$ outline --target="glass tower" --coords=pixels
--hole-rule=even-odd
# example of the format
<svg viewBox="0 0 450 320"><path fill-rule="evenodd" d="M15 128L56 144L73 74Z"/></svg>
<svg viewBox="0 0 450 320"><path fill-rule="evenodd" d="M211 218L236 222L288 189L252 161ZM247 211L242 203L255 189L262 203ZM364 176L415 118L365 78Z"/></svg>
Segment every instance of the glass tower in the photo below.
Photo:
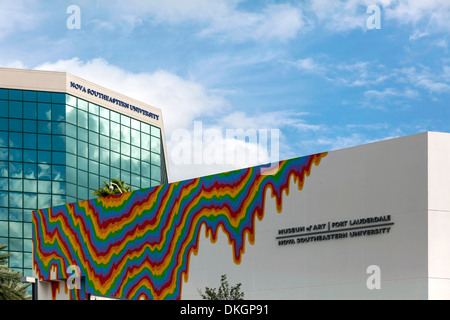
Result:
<svg viewBox="0 0 450 320"><path fill-rule="evenodd" d="M7 89L0 89L0 244L6 244L10 253L9 266L14 270L22 272L24 276L32 276L32 211L93 198L92 191L104 186L103 181L108 183L113 179L118 178L132 186L134 190L168 183L161 129L144 122L72 95L64 93Z"/></svg>

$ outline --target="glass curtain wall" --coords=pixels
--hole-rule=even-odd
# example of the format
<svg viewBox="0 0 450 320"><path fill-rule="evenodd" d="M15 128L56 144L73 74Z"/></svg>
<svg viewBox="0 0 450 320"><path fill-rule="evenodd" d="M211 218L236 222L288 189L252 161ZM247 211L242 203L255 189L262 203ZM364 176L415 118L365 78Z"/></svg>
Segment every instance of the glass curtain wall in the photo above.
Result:
<svg viewBox="0 0 450 320"><path fill-rule="evenodd" d="M155 186L167 182L167 178L160 129L119 113L70 95L57 93L0 89L0 244L6 244L12 256L9 260L9 266L27 276L32 276L32 210L46 208L93 198L92 192L117 177L132 186L133 190Z"/></svg>

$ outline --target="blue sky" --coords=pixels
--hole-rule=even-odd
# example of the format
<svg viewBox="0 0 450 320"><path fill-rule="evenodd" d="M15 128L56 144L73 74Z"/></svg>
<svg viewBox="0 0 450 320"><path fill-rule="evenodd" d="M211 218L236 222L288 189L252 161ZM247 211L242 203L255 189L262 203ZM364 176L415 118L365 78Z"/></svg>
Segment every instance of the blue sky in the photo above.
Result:
<svg viewBox="0 0 450 320"><path fill-rule="evenodd" d="M165 123L169 158L175 158L182 142L172 138L174 132L193 132L194 122L201 121L204 130L212 128L224 135L223 141L215 140L214 146L225 145L226 129L278 129L280 133L279 159L284 159L358 145L384 139L427 131L450 131L449 111L450 79L449 33L450 29L450 1L440 0L340 0L279 1L209 0L127 1L1 0L0 8L0 66L66 71L131 96L162 109ZM205 160L203 164L170 162L171 181L232 169L243 165ZM81 11L81 27L78 31L67 28L67 7L77 4ZM380 7L381 29L367 29L367 19L372 15L366 11L371 4ZM248 152L256 152L261 163L270 158L270 153L248 142L245 147ZM203 148L208 149L208 142L204 140Z"/></svg>

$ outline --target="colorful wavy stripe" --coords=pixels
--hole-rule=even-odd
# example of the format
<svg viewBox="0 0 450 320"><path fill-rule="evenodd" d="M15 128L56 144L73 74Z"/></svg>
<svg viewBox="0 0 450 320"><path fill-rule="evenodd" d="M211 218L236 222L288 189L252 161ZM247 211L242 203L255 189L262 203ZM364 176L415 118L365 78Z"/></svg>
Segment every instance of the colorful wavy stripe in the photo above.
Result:
<svg viewBox="0 0 450 320"><path fill-rule="evenodd" d="M215 243L220 229L226 234L233 251L234 263L239 264L245 251L246 238L252 246L255 241L255 221L263 219L266 190L271 190L271 197L275 199L278 212L282 212L282 201L283 193L289 194L289 185L292 178L300 191L314 164L318 166L327 153L323 153L281 162L271 175L261 174L261 166L164 185L148 189L35 211L33 215L34 268L41 281L68 279L67 268L72 265L80 267L86 287L82 294L75 292L71 294L73 299L83 299L87 293L127 299L180 299L182 290L182 279L187 283L189 272L189 260L192 254L197 254L202 226L207 227L205 236Z"/></svg>

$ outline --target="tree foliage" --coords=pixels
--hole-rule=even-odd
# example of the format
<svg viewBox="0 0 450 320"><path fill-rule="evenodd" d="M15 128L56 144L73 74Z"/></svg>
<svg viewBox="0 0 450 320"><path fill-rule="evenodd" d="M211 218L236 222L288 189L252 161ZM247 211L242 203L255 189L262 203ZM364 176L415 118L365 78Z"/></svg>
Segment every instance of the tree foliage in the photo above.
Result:
<svg viewBox="0 0 450 320"><path fill-rule="evenodd" d="M6 253L0 253L0 300L26 300L31 299L27 293L28 288L30 284L25 284L21 282L22 275L9 269L7 265L10 254ZM0 251L6 250L7 246L1 244Z"/></svg>
<svg viewBox="0 0 450 320"><path fill-rule="evenodd" d="M117 194L123 193L131 191L132 186L127 185L126 181L121 181L118 179L112 179L112 183L111 185L107 183L104 180L103 182L105 186L93 191L93 195L100 196L98 197L103 197L112 195ZM113 186L112 190L111 191L110 186Z"/></svg>
<svg viewBox="0 0 450 320"><path fill-rule="evenodd" d="M202 299L207 300L244 300L244 294L241 290L241 283L239 283L234 286L230 287L229 283L228 283L226 275L221 275L221 284L219 289L206 287L204 295L199 289L200 296L201 294Z"/></svg>

